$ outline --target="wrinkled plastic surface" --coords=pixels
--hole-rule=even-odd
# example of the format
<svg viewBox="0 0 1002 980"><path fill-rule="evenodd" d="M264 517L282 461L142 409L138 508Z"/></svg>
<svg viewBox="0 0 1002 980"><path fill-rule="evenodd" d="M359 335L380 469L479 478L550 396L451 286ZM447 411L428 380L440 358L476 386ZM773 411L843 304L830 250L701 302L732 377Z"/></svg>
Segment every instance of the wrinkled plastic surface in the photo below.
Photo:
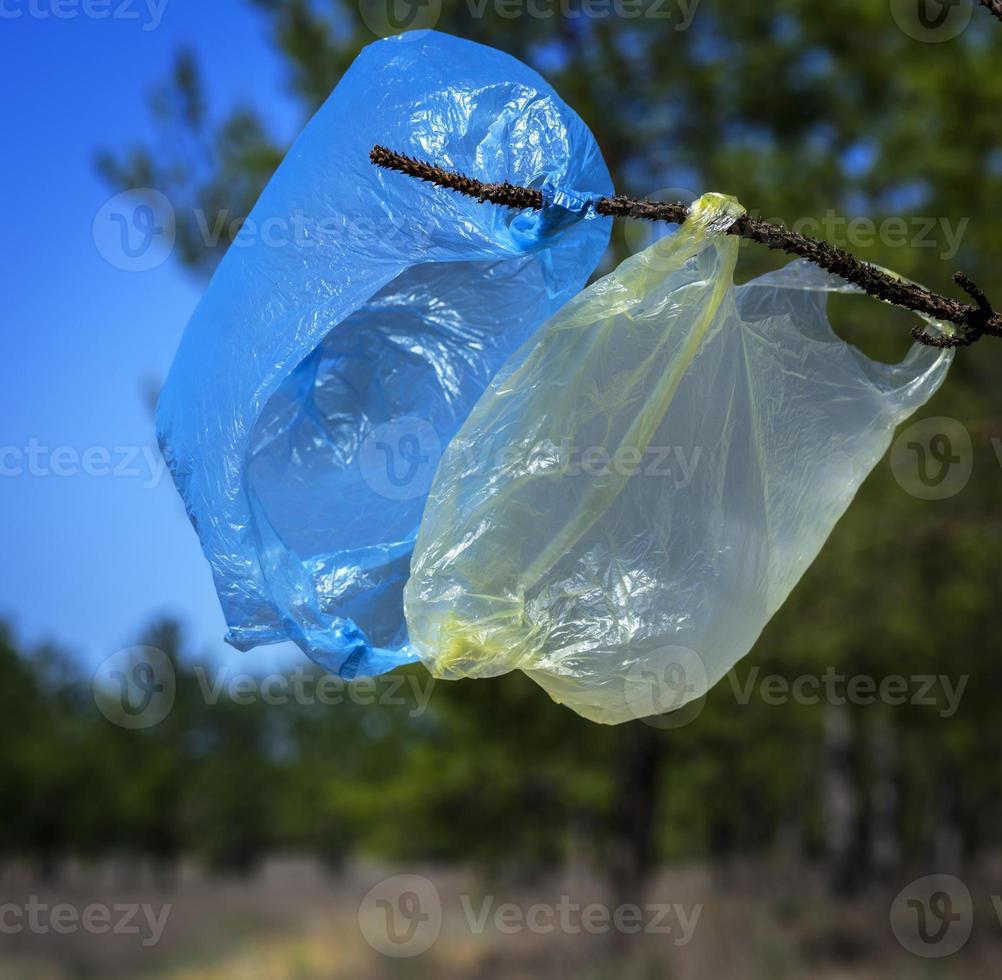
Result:
<svg viewBox="0 0 1002 980"><path fill-rule="evenodd" d="M609 175L589 130L536 73L503 53L436 32L416 32L377 42L364 50L289 152L250 215L239 241L230 248L189 325L160 400L157 420L161 445L210 563L229 629L228 641L241 649L291 638L327 669L348 677L379 673L409 659L401 595L425 497L440 452L510 352L583 286L607 245L610 221L590 214L584 202L611 190ZM376 143L493 181L543 187L548 205L540 214L494 207L370 165L368 154Z"/></svg>
<svg viewBox="0 0 1002 980"><path fill-rule="evenodd" d="M825 316L826 292L858 290L801 261L736 289L732 282L739 239L719 233L742 211L732 200L710 194L696 203L693 216L675 235L632 257L557 313L500 372L445 452L427 504L404 600L412 641L430 670L440 677L487 676L521 668L558 700L594 721L616 723L677 707L701 696L745 654L818 552L862 482L889 446L894 428L932 395L943 379L952 354L915 345L900 365L874 363L835 336Z"/></svg>

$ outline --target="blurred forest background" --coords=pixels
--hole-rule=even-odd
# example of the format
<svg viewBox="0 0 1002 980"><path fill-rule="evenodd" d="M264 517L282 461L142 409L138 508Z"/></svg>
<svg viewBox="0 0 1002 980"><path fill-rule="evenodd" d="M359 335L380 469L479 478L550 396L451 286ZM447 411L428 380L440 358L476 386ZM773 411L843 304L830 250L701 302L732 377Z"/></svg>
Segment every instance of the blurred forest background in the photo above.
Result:
<svg viewBox="0 0 1002 980"><path fill-rule="evenodd" d="M15 635L0 636L0 846L9 865L27 863L39 880L58 881L71 861L124 860L168 893L188 865L246 879L276 855L313 855L336 880L360 861L382 862L392 873L418 866L467 869L479 882L526 890L582 867L617 901L642 901L666 868L702 868L705 901L749 910L705 927L730 958L690 968L681 949L658 976L864 976L976 976L1000 960L1002 925L983 930L947 965L915 958L894 945L887 919L890 898L913 877L944 871L990 887L994 856L1002 851L1002 727L997 724L1002 662L998 625L1002 524L998 511L1001 347L990 340L959 354L945 386L923 414L959 420L972 437L971 482L948 499L926 500L906 491L886 461L875 471L813 567L730 682L721 682L690 722L600 728L555 705L520 674L480 683L436 684L427 711L400 706L207 703L179 624L154 623L147 640L176 664L175 707L161 724L136 732L112 725L95 707L90 680L63 651L20 649ZM476 17L467 3L445 3L436 28L502 48L537 68L593 128L620 192L646 197L666 188L733 193L752 213L789 224L816 218L851 252L954 296L951 272L963 268L1001 303L1002 207L1002 25L973 4L967 29L937 44L909 4L857 0L666 4L676 18L585 16L576 0L564 0L553 17L507 16L493 3ZM196 215L246 215L285 151L252 105L221 118L190 54L179 50L174 74L150 99L160 138L151 145L117 146L109 131L97 163L113 188L156 187L175 203L180 257L194 276L207 280L228 244L207 245ZM361 47L375 39L355 3L250 0L267 21L306 119L324 100ZM830 667L847 676L936 675L967 684L954 713L937 704L770 703L754 683L746 700L735 691L757 676L820 677ZM840 297L832 308L836 327L873 357L898 360L907 348L910 316L866 299ZM650 233L618 223L606 270ZM783 259L745 243L741 276L757 275ZM345 975L423 976L416 961L384 962ZM495 959L435 975L521 976ZM904 219L908 234L867 234L859 219ZM261 976L341 976L310 964ZM73 967L80 975L102 971L84 956ZM549 961L524 973L563 974Z"/></svg>

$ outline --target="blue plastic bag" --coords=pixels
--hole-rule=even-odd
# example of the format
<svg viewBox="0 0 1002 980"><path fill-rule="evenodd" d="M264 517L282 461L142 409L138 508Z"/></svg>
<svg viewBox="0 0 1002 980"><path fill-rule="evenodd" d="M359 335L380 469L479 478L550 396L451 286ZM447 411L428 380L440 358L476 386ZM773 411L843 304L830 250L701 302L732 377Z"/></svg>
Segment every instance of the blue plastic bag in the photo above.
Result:
<svg viewBox="0 0 1002 980"><path fill-rule="evenodd" d="M220 265L185 334L157 408L160 444L210 564L229 630L226 640L239 649L291 639L323 667L347 677L380 673L415 657L407 642L401 595L425 499L439 455L499 366L543 322L581 288L606 248L611 220L595 216L584 202L612 191L610 177L590 131L537 74L504 53L442 34L422 31L379 41L364 50L289 152ZM549 203L541 213L508 211L372 167L368 154L376 142L490 180L542 187Z"/></svg>

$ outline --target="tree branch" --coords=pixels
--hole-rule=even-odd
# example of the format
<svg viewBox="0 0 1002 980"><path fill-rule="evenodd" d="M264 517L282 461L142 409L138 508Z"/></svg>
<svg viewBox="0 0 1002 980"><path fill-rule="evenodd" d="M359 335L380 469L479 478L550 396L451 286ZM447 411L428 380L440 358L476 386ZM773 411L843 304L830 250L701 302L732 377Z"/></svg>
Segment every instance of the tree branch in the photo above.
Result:
<svg viewBox="0 0 1002 980"><path fill-rule="evenodd" d="M835 246L759 219L744 216L735 220L726 232L805 259L858 286L870 295L894 305L954 324L959 332L952 336L934 336L917 327L911 333L923 345L941 348L968 346L985 335L1002 336L1002 314L996 313L985 295L964 272L955 273L954 280L975 302L968 304L932 292L920 286L900 280ZM459 173L446 170L377 145L370 152L371 163L504 208L540 210L545 205L541 190L504 183L486 183ZM614 217L627 217L680 224L689 216L690 208L681 202L656 202L616 196L595 199L594 206L598 214ZM996 5L1002 12L1002 0L981 0Z"/></svg>
<svg viewBox="0 0 1002 980"><path fill-rule="evenodd" d="M1002 0L980 0L981 4L985 7L996 17L1002 21Z"/></svg>

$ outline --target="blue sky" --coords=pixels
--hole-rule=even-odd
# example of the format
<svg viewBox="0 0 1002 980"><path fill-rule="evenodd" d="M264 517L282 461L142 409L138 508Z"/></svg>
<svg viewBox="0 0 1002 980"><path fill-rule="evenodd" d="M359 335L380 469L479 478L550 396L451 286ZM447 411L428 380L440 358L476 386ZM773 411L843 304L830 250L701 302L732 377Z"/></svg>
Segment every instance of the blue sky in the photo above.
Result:
<svg viewBox="0 0 1002 980"><path fill-rule="evenodd" d="M139 640L144 626L157 614L173 613L187 624L192 642L200 650L238 657L221 642L224 629L207 566L168 476L158 476L152 419L144 387L162 380L202 287L173 258L149 272L123 271L101 257L92 230L95 216L114 193L93 170L94 152L99 147L121 148L151 134L146 98L151 87L166 75L178 46L188 44L199 53L211 109L219 112L240 101L257 106L282 136L294 136L302 122L286 90L281 64L272 50L263 21L244 0L169 0L155 12L150 0L110 0L110 10L140 14L96 19L89 0L63 2L70 15L56 19L47 0L5 0L0 25L0 76L5 94L0 179L4 357L0 358L0 529L4 544L0 580L0 612L27 642L53 639L93 663ZM248 666L271 664L282 650L244 655Z"/></svg>

